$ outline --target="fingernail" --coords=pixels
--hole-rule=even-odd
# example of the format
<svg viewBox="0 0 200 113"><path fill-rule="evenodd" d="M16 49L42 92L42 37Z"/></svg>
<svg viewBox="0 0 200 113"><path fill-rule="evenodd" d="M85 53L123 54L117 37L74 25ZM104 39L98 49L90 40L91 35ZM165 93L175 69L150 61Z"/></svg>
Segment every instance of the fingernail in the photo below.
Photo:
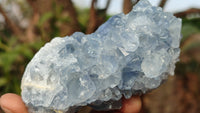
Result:
<svg viewBox="0 0 200 113"><path fill-rule="evenodd" d="M14 113L9 110L3 107L1 107L4 112L7 113Z"/></svg>

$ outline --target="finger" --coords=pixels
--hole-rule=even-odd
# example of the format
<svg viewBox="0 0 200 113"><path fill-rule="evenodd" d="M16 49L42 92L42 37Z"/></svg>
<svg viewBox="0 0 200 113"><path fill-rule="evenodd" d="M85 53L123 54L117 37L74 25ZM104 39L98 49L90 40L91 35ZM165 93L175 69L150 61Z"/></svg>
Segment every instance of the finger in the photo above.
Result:
<svg viewBox="0 0 200 113"><path fill-rule="evenodd" d="M139 96L135 96L127 100L125 98L123 101L123 105L120 111L123 113L139 113L141 109L142 103L141 102L141 98Z"/></svg>
<svg viewBox="0 0 200 113"><path fill-rule="evenodd" d="M0 100L0 104L3 111L4 109L5 113L28 113L27 110L27 109L20 96L19 96L15 94L7 93L9 94L6 94L2 96L1 96Z"/></svg>

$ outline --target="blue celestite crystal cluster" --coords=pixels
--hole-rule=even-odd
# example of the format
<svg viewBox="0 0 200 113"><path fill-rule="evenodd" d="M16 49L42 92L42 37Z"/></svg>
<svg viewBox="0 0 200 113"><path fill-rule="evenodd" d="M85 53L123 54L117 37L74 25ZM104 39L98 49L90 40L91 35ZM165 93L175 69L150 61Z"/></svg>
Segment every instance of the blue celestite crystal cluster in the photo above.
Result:
<svg viewBox="0 0 200 113"><path fill-rule="evenodd" d="M181 37L180 33L181 29L181 19L178 19L170 13L163 12L161 8L153 6L146 0L141 0L132 10L128 15L121 14L111 17L108 21L98 28L96 32L92 34L86 35L80 32L77 32L72 35L61 38L57 37L40 49L35 55L28 65L23 76L21 87L23 100L29 108L29 112L34 113L51 113L60 112L58 113L72 112L75 107L89 105L94 108L100 110L120 108L121 104L120 101L121 97L130 98L132 95L140 93L145 93L149 90L156 88L160 85L162 81L166 79L169 74L173 75L175 66L180 52L179 45Z"/></svg>

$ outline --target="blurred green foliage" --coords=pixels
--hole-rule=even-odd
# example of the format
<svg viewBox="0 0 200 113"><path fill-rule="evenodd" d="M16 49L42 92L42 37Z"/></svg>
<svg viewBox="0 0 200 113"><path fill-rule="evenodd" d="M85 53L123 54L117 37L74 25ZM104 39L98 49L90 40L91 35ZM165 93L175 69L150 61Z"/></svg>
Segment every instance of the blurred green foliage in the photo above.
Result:
<svg viewBox="0 0 200 113"><path fill-rule="evenodd" d="M190 19L184 18L182 21L183 26L182 27L182 36L183 34L182 42L186 40L189 36L193 34L198 33L200 32L200 19L198 18Z"/></svg>
<svg viewBox="0 0 200 113"><path fill-rule="evenodd" d="M185 75L188 73L195 73L200 76L200 56L199 58L200 52L200 18L189 19L185 18L182 21L182 33L183 37L181 41L181 54L180 59L181 61L177 63L177 66L175 71L177 74L178 75L184 76Z"/></svg>
<svg viewBox="0 0 200 113"><path fill-rule="evenodd" d="M200 19L198 18L194 18L196 19L183 19L182 33L183 37L181 41L181 43L183 43L187 41L188 40L190 40L187 38L191 38L190 36L194 34L200 33ZM192 43L185 45L182 47L182 52L186 52L192 50L192 49L200 47L200 41L193 41Z"/></svg>
<svg viewBox="0 0 200 113"><path fill-rule="evenodd" d="M19 44L16 39L15 37L10 37L8 42L7 43L3 42L2 38L0 38L0 76L0 86L1 94L7 92L13 92L19 94L20 92L20 84L21 76L23 73L24 68L26 64L30 61L34 54L44 43L42 40L32 43L27 43Z"/></svg>
<svg viewBox="0 0 200 113"><path fill-rule="evenodd" d="M78 20L81 27L81 31L86 31L87 25L89 18L89 9L78 9Z"/></svg>

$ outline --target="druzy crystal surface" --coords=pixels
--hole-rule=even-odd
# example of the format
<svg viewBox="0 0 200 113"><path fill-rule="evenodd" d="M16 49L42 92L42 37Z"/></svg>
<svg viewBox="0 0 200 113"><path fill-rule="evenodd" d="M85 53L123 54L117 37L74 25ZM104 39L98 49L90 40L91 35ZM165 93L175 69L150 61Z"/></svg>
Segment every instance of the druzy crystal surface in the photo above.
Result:
<svg viewBox="0 0 200 113"><path fill-rule="evenodd" d="M36 113L73 112L73 109L82 106L88 105L96 109L102 110L120 108L120 97L130 98L133 94L144 93L159 86L163 80L165 80L169 74L173 76L176 60L177 62L180 51L179 46L181 37L180 33L181 29L181 21L169 13L163 12L161 8L153 6L146 0L141 0L132 10L128 15L120 14L112 17L92 34L86 35L80 32L77 32L70 36L67 36L63 38L56 37L49 43L48 43L38 51L28 65L23 76L21 87L22 91L22 98L28 107L30 112Z"/></svg>

